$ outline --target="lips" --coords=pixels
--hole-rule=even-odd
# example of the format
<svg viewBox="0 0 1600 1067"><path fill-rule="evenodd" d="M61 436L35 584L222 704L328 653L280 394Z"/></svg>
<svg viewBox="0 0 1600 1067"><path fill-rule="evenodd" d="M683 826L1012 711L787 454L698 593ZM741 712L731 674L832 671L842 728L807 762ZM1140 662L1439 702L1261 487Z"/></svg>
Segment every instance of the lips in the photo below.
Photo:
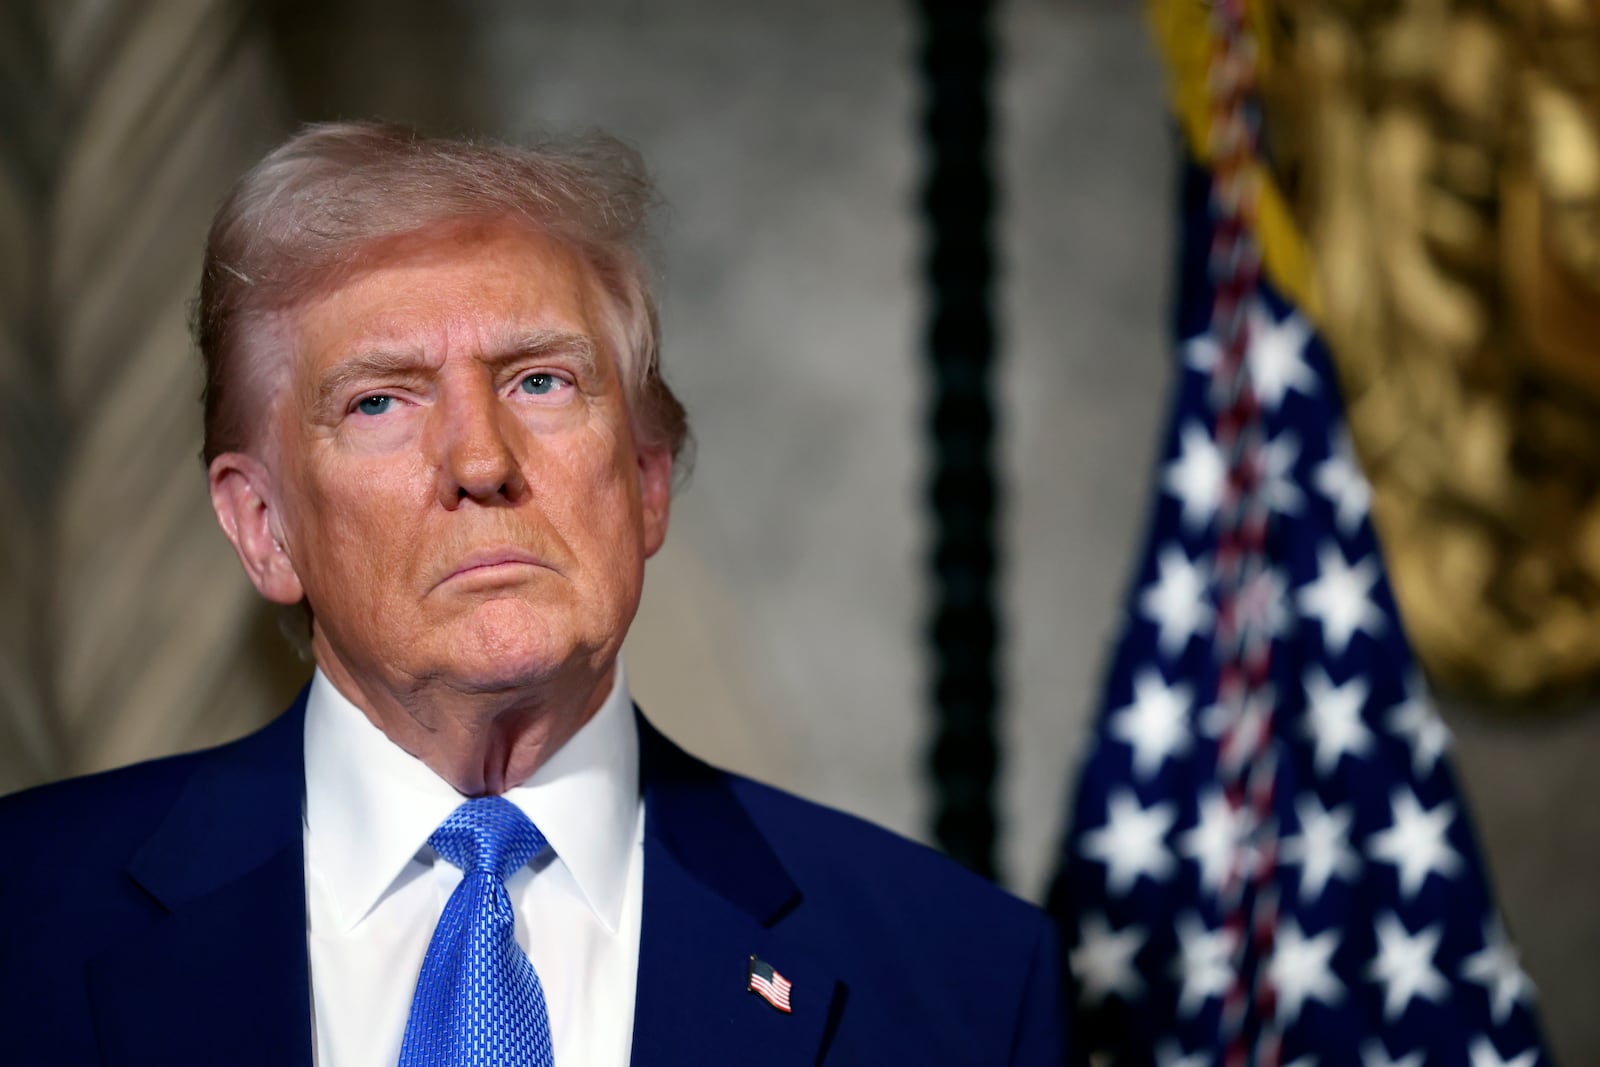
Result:
<svg viewBox="0 0 1600 1067"><path fill-rule="evenodd" d="M479 575L488 576L503 572L507 573L527 567L549 567L547 563L536 555L515 546L496 546L476 550L461 559L451 571L437 585L443 585L455 580Z"/></svg>

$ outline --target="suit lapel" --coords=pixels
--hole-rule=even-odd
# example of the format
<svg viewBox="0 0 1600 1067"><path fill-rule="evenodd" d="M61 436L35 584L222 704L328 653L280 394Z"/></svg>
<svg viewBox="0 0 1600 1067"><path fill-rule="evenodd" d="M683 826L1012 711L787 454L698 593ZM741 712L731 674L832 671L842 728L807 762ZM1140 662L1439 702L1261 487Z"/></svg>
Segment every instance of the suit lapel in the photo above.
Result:
<svg viewBox="0 0 1600 1067"><path fill-rule="evenodd" d="M810 948L784 926L802 904L799 891L730 788L725 775L681 752L640 717L641 777L645 794L644 897L633 1046L635 1064L695 1064L752 1061L779 1067L819 1063L843 1005L843 987ZM766 960L792 983L792 1014L781 1013L747 988L750 956Z"/></svg>
<svg viewBox="0 0 1600 1067"><path fill-rule="evenodd" d="M102 955L90 965L88 979L102 1051L111 1063L311 1064L311 1041L302 832L304 692L287 713L259 733L204 758L165 820L129 864L130 879L166 912L143 936Z"/></svg>
<svg viewBox="0 0 1600 1067"><path fill-rule="evenodd" d="M160 827L129 864L131 882L166 912L147 933L100 956L90 966L88 979L100 1045L109 1064L216 1062L310 1067L312 1048L302 829L304 692L289 711L265 730L205 758ZM646 809L644 897L633 1043L633 1062L654 1065L719 1063L751 1058L775 1067L820 1063L843 1010L845 987L786 922L804 905L800 893L720 772L684 754L640 717L641 773ZM784 1014L747 989L750 956L766 960L792 983L792 1013Z"/></svg>

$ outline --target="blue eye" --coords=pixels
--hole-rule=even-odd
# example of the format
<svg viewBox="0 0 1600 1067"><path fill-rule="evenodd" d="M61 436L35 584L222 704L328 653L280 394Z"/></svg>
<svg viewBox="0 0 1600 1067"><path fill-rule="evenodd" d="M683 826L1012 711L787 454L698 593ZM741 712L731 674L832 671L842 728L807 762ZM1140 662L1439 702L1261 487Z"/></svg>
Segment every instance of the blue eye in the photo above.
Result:
<svg viewBox="0 0 1600 1067"><path fill-rule="evenodd" d="M545 373L532 373L521 379L519 385L523 392L532 395L546 395L553 391L559 383L552 375Z"/></svg>
<svg viewBox="0 0 1600 1067"><path fill-rule="evenodd" d="M356 407L361 414L374 416L386 413L392 402L392 397L381 395L377 395L364 398L357 402Z"/></svg>

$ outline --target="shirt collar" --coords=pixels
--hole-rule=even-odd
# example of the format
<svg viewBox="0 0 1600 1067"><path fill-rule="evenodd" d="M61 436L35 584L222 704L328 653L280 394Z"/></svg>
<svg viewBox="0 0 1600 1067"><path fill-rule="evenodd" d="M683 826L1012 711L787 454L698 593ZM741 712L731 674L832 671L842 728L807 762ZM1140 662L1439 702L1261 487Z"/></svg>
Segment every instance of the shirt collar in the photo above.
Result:
<svg viewBox="0 0 1600 1067"><path fill-rule="evenodd" d="M395 744L318 669L307 700L305 735L307 860L331 894L344 930L355 928L390 889L442 821L466 799L418 759ZM592 718L526 781L503 794L537 825L599 920L613 933L619 922L639 812L638 740L626 678L619 658L611 691Z"/></svg>

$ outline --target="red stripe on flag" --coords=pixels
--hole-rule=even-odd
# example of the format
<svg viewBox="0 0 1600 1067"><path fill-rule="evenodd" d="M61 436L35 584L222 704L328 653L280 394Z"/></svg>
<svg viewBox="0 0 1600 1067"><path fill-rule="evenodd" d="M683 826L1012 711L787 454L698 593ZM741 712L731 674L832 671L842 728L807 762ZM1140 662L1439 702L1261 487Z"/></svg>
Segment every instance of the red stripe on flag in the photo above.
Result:
<svg viewBox="0 0 1600 1067"><path fill-rule="evenodd" d="M791 983L774 972L774 981L770 982L758 975L750 975L748 990L755 992L775 1008L786 1013L792 1013L790 998Z"/></svg>

